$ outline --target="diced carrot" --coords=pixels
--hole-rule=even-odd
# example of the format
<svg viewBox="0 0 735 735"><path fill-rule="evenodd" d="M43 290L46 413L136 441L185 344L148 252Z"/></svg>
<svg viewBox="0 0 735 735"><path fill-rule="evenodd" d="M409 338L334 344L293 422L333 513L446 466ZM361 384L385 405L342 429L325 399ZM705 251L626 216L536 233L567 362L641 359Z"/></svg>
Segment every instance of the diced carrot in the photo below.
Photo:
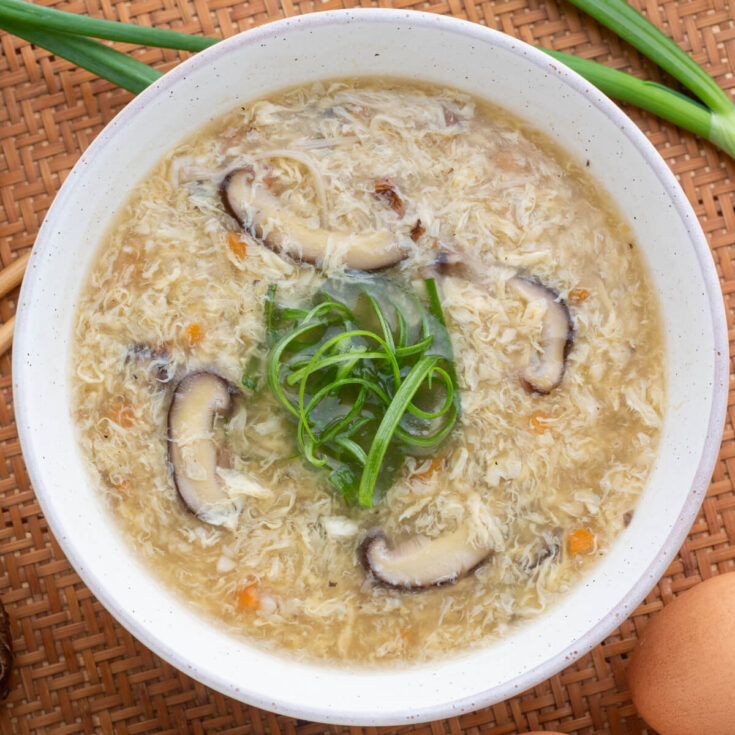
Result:
<svg viewBox="0 0 735 735"><path fill-rule="evenodd" d="M590 531L581 528L572 532L568 538L569 552L572 554L589 553L594 550L595 542L595 537Z"/></svg>
<svg viewBox="0 0 735 735"><path fill-rule="evenodd" d="M255 584L251 584L239 590L237 596L237 605L240 610L247 611L253 611L258 609L260 605L260 597L257 585Z"/></svg>
<svg viewBox="0 0 735 735"><path fill-rule="evenodd" d="M111 405L107 415L109 419L124 428L129 428L135 423L135 413L133 408L128 403L121 401L117 401Z"/></svg>
<svg viewBox="0 0 735 735"><path fill-rule="evenodd" d="M532 414L530 418L530 422L533 429L537 434L542 434L548 431L551 431L551 426L549 422L549 418L541 411L537 411Z"/></svg>
<svg viewBox="0 0 735 735"><path fill-rule="evenodd" d="M123 495L127 495L129 490L129 484L126 478L116 478L111 480L111 485Z"/></svg>
<svg viewBox="0 0 735 735"><path fill-rule="evenodd" d="M246 244L237 233L229 232L227 238L228 245L233 254L240 259L245 259L247 252L247 248Z"/></svg>
<svg viewBox="0 0 735 735"><path fill-rule="evenodd" d="M204 331L199 323L194 322L188 325L185 329L185 335L190 345L192 346L201 342L204 337Z"/></svg>
<svg viewBox="0 0 735 735"><path fill-rule="evenodd" d="M572 289L569 293L568 298L569 303L574 304L578 304L583 302L591 295L588 289L580 287L577 287Z"/></svg>
<svg viewBox="0 0 735 735"><path fill-rule="evenodd" d="M437 457L433 458L428 468L420 473L415 474L412 476L414 479L418 479L422 481L428 480L433 474L440 470L443 466L443 458Z"/></svg>

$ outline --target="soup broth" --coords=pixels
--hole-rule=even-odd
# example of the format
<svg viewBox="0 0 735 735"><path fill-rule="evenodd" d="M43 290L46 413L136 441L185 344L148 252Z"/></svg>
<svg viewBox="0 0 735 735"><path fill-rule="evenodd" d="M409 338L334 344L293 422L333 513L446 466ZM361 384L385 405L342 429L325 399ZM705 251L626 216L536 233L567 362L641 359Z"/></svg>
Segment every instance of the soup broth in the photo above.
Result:
<svg viewBox="0 0 735 735"><path fill-rule="evenodd" d="M631 231L590 176L540 134L506 112L455 90L390 80L317 83L243 105L169 152L135 188L101 246L79 304L74 331L72 408L83 454L123 533L151 571L204 614L259 644L313 658L368 664L430 658L479 644L546 610L605 554L632 514L656 456L665 400L664 343L656 297ZM460 411L448 437L430 452L404 453L392 474L385 467L372 508L346 502L324 471L303 459L294 422L267 383L266 305L275 290L277 307L306 311L321 288L359 277L344 257L358 237L373 233L389 233L388 267L373 271L368 282L423 295L425 278L434 278L452 346ZM174 393L191 374L219 376L212 385L232 407L214 410L205 441L217 446L216 482L237 509L222 522L187 508L182 477L205 473L172 426ZM392 553L425 555L426 583L391 583ZM233 216L231 172L240 172L258 200L244 226ZM551 337L553 313L561 320L562 336ZM280 232L303 234L296 250ZM307 251L314 232L315 247L328 246L315 258ZM383 571L371 555L382 542ZM371 239L366 258L375 256L378 239ZM175 462L186 464L174 483Z"/></svg>

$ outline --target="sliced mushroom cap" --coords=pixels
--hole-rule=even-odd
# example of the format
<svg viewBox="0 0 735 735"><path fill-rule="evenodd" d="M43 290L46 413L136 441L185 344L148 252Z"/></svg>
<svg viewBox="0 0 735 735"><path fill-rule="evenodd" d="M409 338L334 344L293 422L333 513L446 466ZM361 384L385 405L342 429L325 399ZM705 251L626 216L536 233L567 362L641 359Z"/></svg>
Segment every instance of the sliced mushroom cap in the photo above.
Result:
<svg viewBox="0 0 735 735"><path fill-rule="evenodd" d="M525 367L521 374L524 381L530 388L538 393L547 394L561 383L566 365L566 359L573 345L574 335L574 327L571 315L566 304L555 291L537 282L515 275L506 282L517 294L529 302L539 300L545 302L546 307L540 340L540 344L543 351L539 359L534 360Z"/></svg>
<svg viewBox="0 0 735 735"><path fill-rule="evenodd" d="M184 503L199 519L210 524L233 527L241 510L241 505L229 497L225 490L224 484L217 472L217 460L218 448L213 438L213 423L216 415L226 415L231 409L234 390L225 379L211 372L200 371L189 374L180 381L175 390L168 417L169 456L173 472L174 483Z"/></svg>
<svg viewBox="0 0 735 735"><path fill-rule="evenodd" d="M382 269L393 265L404 259L407 254L393 234L386 230L375 230L358 233L310 227L303 218L291 212L274 196L261 185L254 185L252 170L245 168L232 171L226 176L221 185L221 196L226 210L245 228L275 251L282 252L298 260L320 264L332 253L351 269L369 271Z"/></svg>
<svg viewBox="0 0 735 735"><path fill-rule="evenodd" d="M411 538L393 547L388 542L382 531L371 532L359 547L359 555L364 567L383 585L403 590L419 590L431 587L452 584L486 560L492 551L492 546L473 546L465 529L461 528L456 531L434 539L421 536Z"/></svg>

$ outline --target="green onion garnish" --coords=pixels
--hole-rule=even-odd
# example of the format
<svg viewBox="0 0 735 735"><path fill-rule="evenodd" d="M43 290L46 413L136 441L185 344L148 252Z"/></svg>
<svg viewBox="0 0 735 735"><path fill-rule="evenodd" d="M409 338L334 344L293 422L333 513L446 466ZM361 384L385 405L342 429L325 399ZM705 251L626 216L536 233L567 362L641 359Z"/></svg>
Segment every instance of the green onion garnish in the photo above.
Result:
<svg viewBox="0 0 735 735"><path fill-rule="evenodd" d="M275 301L275 287L269 288L265 304L266 340L270 347L266 362L266 376L271 391L297 424L296 437L301 454L313 465L328 471L329 480L348 502L368 507L390 486L406 455L423 456L434 454L451 431L459 414L459 399L451 345L434 279L425 281L428 311L416 296L383 278L367 277L328 281L316 296L311 309L279 307Z"/></svg>

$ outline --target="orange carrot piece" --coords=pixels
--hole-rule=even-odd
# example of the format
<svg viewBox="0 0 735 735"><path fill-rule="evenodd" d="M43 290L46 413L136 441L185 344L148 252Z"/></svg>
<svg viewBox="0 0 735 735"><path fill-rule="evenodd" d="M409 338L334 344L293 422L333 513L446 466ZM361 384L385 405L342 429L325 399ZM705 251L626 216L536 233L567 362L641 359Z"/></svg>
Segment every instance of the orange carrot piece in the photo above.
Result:
<svg viewBox="0 0 735 735"><path fill-rule="evenodd" d="M551 426L549 422L549 418L541 411L537 411L532 414L530 418L530 422L533 429L537 434L542 434L548 431L551 431Z"/></svg>
<svg viewBox="0 0 735 735"><path fill-rule="evenodd" d="M130 488L128 481L124 478L117 478L110 481L112 486L122 494L122 495L127 496Z"/></svg>
<svg viewBox="0 0 735 735"><path fill-rule="evenodd" d="M569 550L571 554L589 553L594 550L595 542L595 536L588 530L580 528L574 531L569 535L568 540Z"/></svg>
<svg viewBox="0 0 735 735"><path fill-rule="evenodd" d="M247 245L236 232L228 232L227 239L228 245L233 254L240 259L245 259L247 252Z"/></svg>
<svg viewBox="0 0 735 735"><path fill-rule="evenodd" d="M568 299L569 303L574 304L579 304L585 301L590 295L589 289L578 287L573 289L569 292Z"/></svg>
<svg viewBox="0 0 735 735"><path fill-rule="evenodd" d="M135 423L135 413L133 408L127 403L122 401L118 401L112 404L108 412L108 418L119 425L123 428L129 428Z"/></svg>
<svg viewBox="0 0 735 735"><path fill-rule="evenodd" d="M260 596L258 590L257 584L251 584L239 590L237 596L237 603L238 609L245 611L253 611L258 609L260 605Z"/></svg>
<svg viewBox="0 0 735 735"><path fill-rule="evenodd" d="M428 468L422 472L415 474L412 476L414 479L418 479L422 481L428 480L433 474L440 470L443 466L443 458L437 457L433 458Z"/></svg>
<svg viewBox="0 0 735 735"><path fill-rule="evenodd" d="M199 323L194 322L188 325L185 329L185 336L191 346L198 344L204 337L204 331Z"/></svg>

